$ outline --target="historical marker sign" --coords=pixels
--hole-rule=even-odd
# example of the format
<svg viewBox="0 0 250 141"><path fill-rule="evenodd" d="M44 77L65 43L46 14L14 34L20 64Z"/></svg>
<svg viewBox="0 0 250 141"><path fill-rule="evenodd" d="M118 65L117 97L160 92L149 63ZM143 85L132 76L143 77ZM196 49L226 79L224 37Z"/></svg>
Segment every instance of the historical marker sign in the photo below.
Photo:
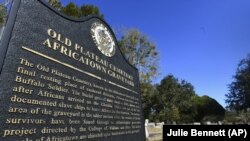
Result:
<svg viewBox="0 0 250 141"><path fill-rule="evenodd" d="M80 20L74 20L55 11L42 1L34 0L15 0L13 4L7 26L2 39L0 49L1 56L0 65L0 141L76 141L80 140L97 141L145 141L144 127L142 115L139 87L138 73L136 69L128 64L122 55L119 49L114 35L109 26L101 19L97 17L90 17Z"/></svg>

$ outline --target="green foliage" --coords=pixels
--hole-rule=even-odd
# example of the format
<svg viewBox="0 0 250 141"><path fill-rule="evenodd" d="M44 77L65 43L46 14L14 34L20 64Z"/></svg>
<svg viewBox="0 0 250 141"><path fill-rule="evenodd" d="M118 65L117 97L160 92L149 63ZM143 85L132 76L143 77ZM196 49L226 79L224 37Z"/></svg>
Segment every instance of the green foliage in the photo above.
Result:
<svg viewBox="0 0 250 141"><path fill-rule="evenodd" d="M204 96L200 97L196 96L192 98L192 102L194 106L194 107L197 111L197 115L195 116L195 120L198 121L204 121L208 120L217 121L222 120L225 114L225 110L217 101L213 99L208 96Z"/></svg>
<svg viewBox="0 0 250 141"><path fill-rule="evenodd" d="M128 59L129 63L133 65L138 69L140 77L140 82L143 83L147 83L151 82L152 78L153 78L159 73L157 73L158 53L155 44L151 41L149 40L147 36L143 34L137 29L129 29L124 32L122 37L121 38L118 42L121 49L121 50L127 59Z"/></svg>
<svg viewBox="0 0 250 141"><path fill-rule="evenodd" d="M203 117L202 121L204 122L208 121L215 122L222 121L223 120L223 116L221 117L222 116L212 115L207 115Z"/></svg>
<svg viewBox="0 0 250 141"><path fill-rule="evenodd" d="M0 13L0 24L4 22L4 18L3 13Z"/></svg>
<svg viewBox="0 0 250 141"><path fill-rule="evenodd" d="M250 112L246 112L242 111L237 113L238 112L231 111L227 111L224 118L224 122L229 123L248 123L250 120Z"/></svg>
<svg viewBox="0 0 250 141"><path fill-rule="evenodd" d="M66 15L79 18L81 16L79 8L77 7L78 6L73 3L71 1L70 3L61 9L61 12L66 14Z"/></svg>
<svg viewBox="0 0 250 141"><path fill-rule="evenodd" d="M5 18L7 11L6 7L2 4L0 4L0 25L4 23Z"/></svg>
<svg viewBox="0 0 250 141"><path fill-rule="evenodd" d="M160 84L156 86L157 89L150 89L156 91L149 99L152 100L150 104L151 108L148 112L149 117L155 121L163 121L167 123L177 122L186 123L190 123L196 121L200 122L209 120L210 121L217 121L222 120L225 112L224 108L215 100L207 96L198 97L195 93L194 88L191 83L183 80L180 81L172 75L168 75L162 80Z"/></svg>
<svg viewBox="0 0 250 141"><path fill-rule="evenodd" d="M171 119L174 121L180 121L180 112L178 107L174 106L173 107L171 113Z"/></svg>
<svg viewBox="0 0 250 141"><path fill-rule="evenodd" d="M130 63L130 64L134 65L138 69L140 77L140 88L142 96L142 102L143 110L145 118L152 120L156 120L155 118L155 114L160 112L154 110L158 110L159 97L157 97L158 93L158 92L155 86L151 85L150 83L153 77L156 76L157 72L157 61L158 53L157 53L155 45L144 35L138 30L136 29L130 29L123 33L123 35L120 41L118 41L120 47L123 53ZM158 118L159 120L162 116L163 117L167 115L163 115Z"/></svg>
<svg viewBox="0 0 250 141"><path fill-rule="evenodd" d="M62 6L60 0L48 0L48 3L55 8L59 10L63 7Z"/></svg>
<svg viewBox="0 0 250 141"><path fill-rule="evenodd" d="M71 2L64 7L62 5L60 1L61 0L47 0L49 3L51 5L63 13L69 16L75 17L78 18L85 16L93 15L97 15L103 18L104 18L104 17L103 13L102 15L98 7L94 6L95 5L90 5L86 4L79 7L75 4L76 3Z"/></svg>
<svg viewBox="0 0 250 141"><path fill-rule="evenodd" d="M234 112L232 111L228 111L225 113L224 122L229 123L237 123L241 121L239 114L239 113Z"/></svg>
<svg viewBox="0 0 250 141"><path fill-rule="evenodd" d="M165 77L157 87L158 92L158 96L157 96L159 100L155 102L157 102L154 110L155 112L155 119L165 121L166 123L170 123L174 121L177 122L192 122L194 118L192 117L196 114L195 113L193 106L191 102L191 98L196 95L195 94L193 86L189 83L185 81L178 82L180 81L172 75L167 75L169 76Z"/></svg>
<svg viewBox="0 0 250 141"><path fill-rule="evenodd" d="M194 89L194 88L191 83L190 83L186 81L182 80L179 84L180 93L177 98L177 104L181 114L181 118L180 118L182 122L192 122L194 121L194 117L197 113L192 102L192 97L195 97L196 95Z"/></svg>
<svg viewBox="0 0 250 141"><path fill-rule="evenodd" d="M157 91L156 90L154 86L149 83L141 83L140 86L142 97L142 105L144 116L145 118L150 119L152 118L151 114L152 110L152 106L153 108L155 101L156 103L156 98L155 96Z"/></svg>
<svg viewBox="0 0 250 141"><path fill-rule="evenodd" d="M234 77L234 81L229 85L229 92L230 93L226 94L226 103L228 104L228 108L232 109L230 110L235 110L238 112L242 111L242 110L246 112L249 107L250 109L250 54L244 59L239 62L236 73Z"/></svg>
<svg viewBox="0 0 250 141"><path fill-rule="evenodd" d="M104 15L102 14L101 13L98 7L97 7L93 5L82 5L80 9L81 16L96 15L100 16L100 17L104 18Z"/></svg>

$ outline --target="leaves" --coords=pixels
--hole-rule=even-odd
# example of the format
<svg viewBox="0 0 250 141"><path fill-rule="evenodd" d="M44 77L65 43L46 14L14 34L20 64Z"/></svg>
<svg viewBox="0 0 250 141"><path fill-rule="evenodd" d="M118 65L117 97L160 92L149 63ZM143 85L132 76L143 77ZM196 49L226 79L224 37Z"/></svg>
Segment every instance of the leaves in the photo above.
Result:
<svg viewBox="0 0 250 141"><path fill-rule="evenodd" d="M0 24L3 24L5 21L5 17L7 13L7 8L4 6L6 5L0 4Z"/></svg>
<svg viewBox="0 0 250 141"><path fill-rule="evenodd" d="M68 3L65 7L62 6L60 0L48 0L49 4L57 9L63 13L69 16L76 17L74 18L79 18L85 16L93 15L97 15L103 18L104 18L104 17L103 13L102 15L98 7L94 6L95 5L90 5L86 4L79 7L74 3L72 2Z"/></svg>
<svg viewBox="0 0 250 141"><path fill-rule="evenodd" d="M66 14L66 15L79 18L81 16L79 8L73 3L71 1L70 3L61 9L61 12Z"/></svg>
<svg viewBox="0 0 250 141"><path fill-rule="evenodd" d="M169 115L165 117L164 121L169 122L173 122L173 121L177 122L180 121L187 122L191 122L193 119L193 113L196 112L192 110L191 98L196 95L195 94L193 87L191 84L183 80L181 82L176 78L172 75L168 75L161 81L160 85L157 86L157 91L158 89L159 93L158 97L160 97L160 101L157 103L162 106L156 106L161 109L157 109L156 111L160 111L160 113L165 112L171 112L165 114ZM172 113L171 114L171 115L168 114Z"/></svg>
<svg viewBox="0 0 250 141"><path fill-rule="evenodd" d="M194 107L197 111L197 115L195 116L195 120L198 121L211 120L215 121L222 120L225 114L225 110L217 101L213 99L208 96L204 96L200 97L197 96L192 98L192 102L194 106Z"/></svg>
<svg viewBox="0 0 250 141"><path fill-rule="evenodd" d="M102 14L101 13L98 7L97 7L93 5L82 5L80 9L81 16L96 15L100 16L100 17L104 18L104 15Z"/></svg>
<svg viewBox="0 0 250 141"><path fill-rule="evenodd" d="M222 119L225 113L224 108L215 100L207 96L203 96L201 97L195 94L194 88L191 83L184 80L179 80L172 75L168 75L163 79L159 85L155 86L157 88L152 90L156 91L149 97L152 99L151 108L151 113L145 116L146 118L151 117L155 121L164 121L167 123L179 122L186 123L190 123L196 121L200 122L204 120L209 120L209 119L218 121Z"/></svg>
<svg viewBox="0 0 250 141"><path fill-rule="evenodd" d="M63 7L62 6L60 0L48 0L48 3L55 8L59 10Z"/></svg>
<svg viewBox="0 0 250 141"><path fill-rule="evenodd" d="M147 36L143 34L137 29L128 29L123 32L123 35L119 41L119 45L121 49L121 50L129 62L129 63L133 65L138 69L140 77L140 82L143 83L147 83L151 82L154 77L157 76L158 72L157 73L158 67L157 68L158 60L158 53L156 49L156 45L151 41L149 40Z"/></svg>
<svg viewBox="0 0 250 141"><path fill-rule="evenodd" d="M246 112L249 107L250 109L250 54L244 59L242 59L238 65L236 73L234 77L234 81L230 84L228 85L229 91L228 95L227 93L226 96L226 103L228 104L228 108L235 110L238 112L242 110L243 110Z"/></svg>

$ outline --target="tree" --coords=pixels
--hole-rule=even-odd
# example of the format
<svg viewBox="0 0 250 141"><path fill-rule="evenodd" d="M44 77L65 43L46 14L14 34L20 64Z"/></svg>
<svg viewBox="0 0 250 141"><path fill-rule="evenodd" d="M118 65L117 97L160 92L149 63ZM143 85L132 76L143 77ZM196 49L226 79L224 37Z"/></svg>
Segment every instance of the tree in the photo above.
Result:
<svg viewBox="0 0 250 141"><path fill-rule="evenodd" d="M78 18L85 16L92 15L97 15L103 18L105 16L100 12L99 8L93 5L85 4L81 6L80 5L80 9L75 3L71 2L64 7L61 3L60 0L47 0L47 1L50 5L54 7L63 13L69 16L75 17Z"/></svg>
<svg viewBox="0 0 250 141"><path fill-rule="evenodd" d="M154 120L157 121L163 121L167 123L173 122L174 121L179 120L179 111L175 105L174 99L178 92L178 80L172 75L168 75L163 79L159 85L157 85L157 89L158 93L157 93L155 102L153 108L152 106L154 113ZM175 118L177 119L174 119Z"/></svg>
<svg viewBox="0 0 250 141"><path fill-rule="evenodd" d="M189 123L194 121L194 117L197 115L197 111L196 111L192 102L192 98L196 96L193 85L190 83L184 80L183 80L179 83L180 87L180 94L178 95L176 103L177 103L177 106L180 112L180 121L186 123L190 122Z"/></svg>
<svg viewBox="0 0 250 141"><path fill-rule="evenodd" d="M93 5L89 5L85 4L87 5L82 5L80 9L81 13L81 16L96 15L100 16L100 17L104 18L104 15L102 14L101 13L98 7L97 7Z"/></svg>
<svg viewBox="0 0 250 141"><path fill-rule="evenodd" d="M69 4L64 7L62 7L61 12L69 16L75 17L78 18L82 15L81 14L79 8L77 7L78 6L73 3L71 1Z"/></svg>
<svg viewBox="0 0 250 141"><path fill-rule="evenodd" d="M165 121L166 122L173 122L173 121L177 122L181 121L182 122L190 122L194 121L194 115L195 111L194 111L192 106L191 99L195 94L194 89L192 85L186 81L183 80L179 82L179 80L172 75L167 75L161 82L157 87L158 92L159 92L157 97L159 97L159 98L155 107L154 106L156 113L156 119Z"/></svg>
<svg viewBox="0 0 250 141"><path fill-rule="evenodd" d="M158 92L155 86L149 83L144 83L140 84L140 85L142 97L142 105L144 116L146 119L153 120L154 113L153 109L154 110L155 103L157 103L157 94Z"/></svg>
<svg viewBox="0 0 250 141"><path fill-rule="evenodd" d="M71 2L72 3L70 3L61 9L61 12L69 16L75 17L77 18L86 16L91 15L97 15L103 18L105 16L100 12L99 8L93 5L83 5L79 8L78 6Z"/></svg>
<svg viewBox="0 0 250 141"><path fill-rule="evenodd" d="M141 92L142 96L143 111L144 111L145 118L149 118L151 120L155 120L155 115L159 113L158 108L163 105L156 104L160 102L157 96L158 91L157 90L154 86L150 84L153 77L157 76L157 64L158 54L156 50L156 46L147 38L147 36L142 34L139 30L135 29L129 29L122 33L123 35L119 41L118 42L120 48L123 53L128 60L130 64L134 65L138 70L139 71L140 87ZM164 117L165 115L161 116Z"/></svg>
<svg viewBox="0 0 250 141"><path fill-rule="evenodd" d="M121 40L118 42L121 49L121 50L127 59L128 59L129 63L133 65L138 69L140 77L140 82L143 83L147 83L151 82L152 78L156 76L159 73L157 73L158 53L155 44L151 41L149 40L147 36L143 34L137 29L129 29L124 32L122 38L121 36Z"/></svg>
<svg viewBox="0 0 250 141"><path fill-rule="evenodd" d="M207 96L197 96L191 83L184 80L180 81L172 75L167 75L161 82L157 87L158 92L155 94L156 100L152 101L155 102L152 107L152 108L155 113L153 118L157 121L164 121L167 123L172 123L174 120L175 122L190 123L196 121L200 122L204 120L216 121L220 120L224 117L225 111L223 107L215 100Z"/></svg>
<svg viewBox="0 0 250 141"><path fill-rule="evenodd" d="M228 104L228 108L235 110L239 113L242 109L245 113L250 107L250 54L244 59L242 59L238 65L235 76L234 77L233 76L234 80L231 84L228 85L229 89L229 93L227 94L226 95L226 103Z"/></svg>
<svg viewBox="0 0 250 141"><path fill-rule="evenodd" d="M195 96L197 97L193 97L192 101L196 110L197 110L197 115L195 116L195 120L200 122L203 121L215 121L222 120L225 114L225 110L216 100L211 98L208 96L201 96L203 97Z"/></svg>
<svg viewBox="0 0 250 141"><path fill-rule="evenodd" d="M237 123L245 123L247 124L250 120L250 114L249 112L247 113L243 111L241 111L238 113L237 113L234 111L226 111L224 119L226 122Z"/></svg>
<svg viewBox="0 0 250 141"><path fill-rule="evenodd" d="M55 8L59 10L63 7L62 6L60 0L47 0L48 3Z"/></svg>
<svg viewBox="0 0 250 141"><path fill-rule="evenodd" d="M7 13L7 9L5 5L4 4L0 4L0 25L2 25L4 23L5 17Z"/></svg>

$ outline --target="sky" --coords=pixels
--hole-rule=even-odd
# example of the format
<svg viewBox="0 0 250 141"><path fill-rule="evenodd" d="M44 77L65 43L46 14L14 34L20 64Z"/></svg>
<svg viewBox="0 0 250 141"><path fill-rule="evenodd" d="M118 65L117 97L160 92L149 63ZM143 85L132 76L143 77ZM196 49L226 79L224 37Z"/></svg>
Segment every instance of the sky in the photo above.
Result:
<svg viewBox="0 0 250 141"><path fill-rule="evenodd" d="M159 67L160 74L154 82L159 83L163 78L169 74L173 74L177 78L186 80L192 84L195 88L196 93L201 96L207 95L215 99L225 107L225 94L228 93L228 86L232 81L238 64L241 59L245 58L250 51L250 0L159 0L155 1L151 0L67 0L61 0L62 4L65 5L70 2L74 2L78 5L87 4L92 4L98 7L103 14L106 21L112 28L138 28L142 33L147 35L157 46L157 49L160 54Z"/></svg>

